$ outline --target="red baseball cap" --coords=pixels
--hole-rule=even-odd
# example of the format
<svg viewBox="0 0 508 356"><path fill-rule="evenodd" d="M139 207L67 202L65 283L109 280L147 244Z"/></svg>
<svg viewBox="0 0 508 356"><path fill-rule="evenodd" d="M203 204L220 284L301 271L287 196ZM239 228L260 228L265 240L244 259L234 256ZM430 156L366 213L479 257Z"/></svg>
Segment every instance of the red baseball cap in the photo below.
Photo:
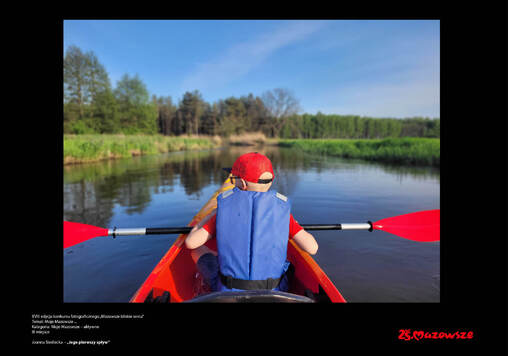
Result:
<svg viewBox="0 0 508 356"><path fill-rule="evenodd" d="M223 168L228 172L247 181L255 183L268 183L272 181L274 177L274 174L271 161L265 156L256 152L250 152L242 155L238 157L234 163L232 168ZM258 179L264 172L268 172L272 174L272 179Z"/></svg>

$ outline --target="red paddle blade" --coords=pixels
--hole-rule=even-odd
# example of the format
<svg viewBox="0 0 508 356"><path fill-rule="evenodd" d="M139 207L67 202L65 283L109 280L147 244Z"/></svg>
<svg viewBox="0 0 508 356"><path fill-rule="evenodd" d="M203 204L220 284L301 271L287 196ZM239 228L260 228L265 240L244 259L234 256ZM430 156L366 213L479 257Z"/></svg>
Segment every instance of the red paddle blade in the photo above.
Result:
<svg viewBox="0 0 508 356"><path fill-rule="evenodd" d="M411 240L425 242L436 241L440 241L440 209L436 209L412 213L384 219L372 223L373 229L380 230Z"/></svg>
<svg viewBox="0 0 508 356"><path fill-rule="evenodd" d="M101 236L108 236L108 229L79 223L71 222L64 221L64 225L63 229L64 235L64 249L71 246L75 245L90 239Z"/></svg>

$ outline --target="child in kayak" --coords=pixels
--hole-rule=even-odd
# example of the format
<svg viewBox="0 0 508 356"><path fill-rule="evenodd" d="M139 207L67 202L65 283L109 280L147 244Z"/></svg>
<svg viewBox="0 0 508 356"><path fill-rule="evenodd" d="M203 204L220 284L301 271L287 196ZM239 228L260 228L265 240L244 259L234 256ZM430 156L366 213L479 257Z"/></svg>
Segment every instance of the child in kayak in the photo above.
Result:
<svg viewBox="0 0 508 356"><path fill-rule="evenodd" d="M300 248L313 255L318 251L318 245L314 237L303 229L290 213L290 200L282 194L270 190L274 177L271 161L265 156L256 152L240 155L231 168L231 182L236 187L217 196L217 208L193 227L185 241L186 247L192 250L191 256L211 291L235 291L259 289L267 289L288 291L288 274L291 269L287 257L288 238L293 239ZM217 253L203 245L212 238L217 239Z"/></svg>

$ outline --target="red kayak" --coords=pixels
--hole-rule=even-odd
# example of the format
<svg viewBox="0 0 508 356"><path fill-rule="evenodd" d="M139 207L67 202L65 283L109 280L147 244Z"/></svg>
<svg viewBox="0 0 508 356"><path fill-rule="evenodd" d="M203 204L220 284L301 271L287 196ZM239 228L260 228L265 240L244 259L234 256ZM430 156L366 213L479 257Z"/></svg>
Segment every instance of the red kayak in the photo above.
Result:
<svg viewBox="0 0 508 356"><path fill-rule="evenodd" d="M236 292L219 292L209 293L203 285L189 251L184 244L187 234L181 234L149 275L130 300L133 303L163 303L186 302L325 302L333 302L337 303L346 302L342 295L310 255L299 248L294 241L289 240L287 257L294 267L295 272L291 279L289 292L283 292L268 290L260 290ZM193 226L215 209L217 195L233 187L228 178L196 215L188 226ZM216 251L216 242L214 238L205 243L207 247Z"/></svg>

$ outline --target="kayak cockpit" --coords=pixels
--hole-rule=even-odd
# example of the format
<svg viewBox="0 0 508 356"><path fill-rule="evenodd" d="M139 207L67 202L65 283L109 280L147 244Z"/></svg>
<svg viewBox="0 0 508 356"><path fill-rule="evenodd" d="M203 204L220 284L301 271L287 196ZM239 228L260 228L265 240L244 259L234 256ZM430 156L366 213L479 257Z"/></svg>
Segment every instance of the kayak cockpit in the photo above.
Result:
<svg viewBox="0 0 508 356"><path fill-rule="evenodd" d="M285 292L270 290L250 290L248 291L232 291L214 292L206 294L184 301L184 303L313 303L316 301L308 297ZM170 295L167 291L154 299L150 294L145 301L145 303L170 303Z"/></svg>
<svg viewBox="0 0 508 356"><path fill-rule="evenodd" d="M314 303L314 300L307 297L284 292L269 290L249 290L251 291L235 292L229 291L219 292L215 292L200 296L187 301L187 303Z"/></svg>
<svg viewBox="0 0 508 356"><path fill-rule="evenodd" d="M196 264L191 257L190 250L183 245L187 234L181 234L166 253L133 296L130 301L136 303L176 303L180 302L201 303L326 303L346 302L344 298L310 255L299 248L294 240L289 240L287 252L287 259L294 268L294 273L288 276L289 288L289 293L270 290L264 290L233 292L211 292L198 271ZM193 226L210 213L216 206L216 195L233 188L228 178L188 225ZM217 251L216 239L210 239L205 245L213 251Z"/></svg>

